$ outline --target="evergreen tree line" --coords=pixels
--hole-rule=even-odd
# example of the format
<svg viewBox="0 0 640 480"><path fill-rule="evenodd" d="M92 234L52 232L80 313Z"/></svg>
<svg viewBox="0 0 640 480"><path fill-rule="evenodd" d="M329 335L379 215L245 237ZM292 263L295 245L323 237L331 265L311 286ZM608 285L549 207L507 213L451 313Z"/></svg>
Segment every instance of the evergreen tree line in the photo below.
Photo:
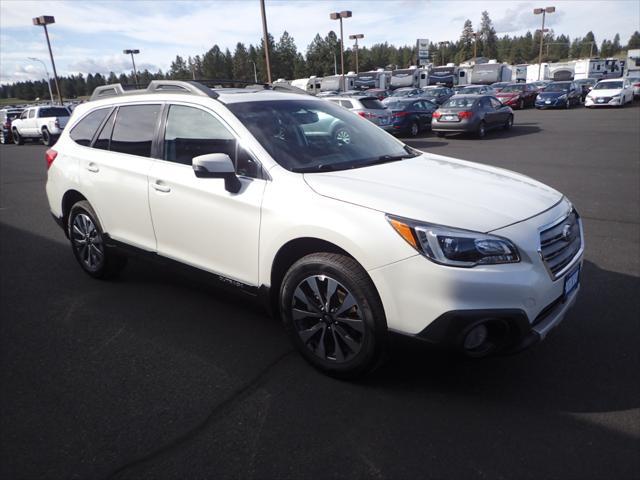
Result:
<svg viewBox="0 0 640 480"><path fill-rule="evenodd" d="M430 58L434 65L443 65L451 62L459 64L475 55L513 64L538 62L541 32L528 32L521 36L497 35L487 11L482 14L479 29L475 30L471 21L466 19L460 36L457 41L431 43L429 47ZM185 58L179 55L175 57L168 72L150 72L146 70L138 72L138 81L143 86L155 79L232 79L242 81L267 82L263 39L259 44L247 46L239 41L233 51L215 45L205 53ZM340 42L335 32L331 31L323 38L318 33L308 46L304 55L298 49L292 36L286 30L277 42L269 35L269 51L272 80L280 78L290 79L331 75L340 71ZM634 32L624 48L620 41L620 35L616 34L612 40L604 39L599 46L592 31L588 32L584 37L571 39L566 35L557 35L551 30L545 33L542 60L552 62L568 59L595 56L605 57L618 55L626 49L640 48L640 32ZM417 63L417 50L415 45L396 47L385 42L366 47L360 47L358 51L358 65L360 72L379 68L404 68ZM82 74L58 77L63 98L74 98L91 94L96 86L113 83L135 84L133 72L116 75L113 71L107 76L97 73L84 76ZM49 95L46 81L25 81L0 86L0 98L18 98L26 100L47 99ZM345 44L345 71L356 71L355 52Z"/></svg>

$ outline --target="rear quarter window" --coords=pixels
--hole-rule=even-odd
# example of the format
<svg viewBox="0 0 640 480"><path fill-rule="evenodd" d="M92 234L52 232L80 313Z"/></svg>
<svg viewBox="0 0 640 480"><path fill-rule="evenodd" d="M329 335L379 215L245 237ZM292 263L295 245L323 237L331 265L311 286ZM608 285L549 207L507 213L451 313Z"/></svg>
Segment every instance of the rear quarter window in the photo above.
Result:
<svg viewBox="0 0 640 480"><path fill-rule="evenodd" d="M93 111L81 119L71 130L70 135L73 141L80 145L86 146L90 146L91 141L98 129L109 112L111 108L104 108Z"/></svg>
<svg viewBox="0 0 640 480"><path fill-rule="evenodd" d="M362 98L364 99L360 99L360 101L364 107L364 108L369 109L384 109L385 107L378 99L374 98Z"/></svg>

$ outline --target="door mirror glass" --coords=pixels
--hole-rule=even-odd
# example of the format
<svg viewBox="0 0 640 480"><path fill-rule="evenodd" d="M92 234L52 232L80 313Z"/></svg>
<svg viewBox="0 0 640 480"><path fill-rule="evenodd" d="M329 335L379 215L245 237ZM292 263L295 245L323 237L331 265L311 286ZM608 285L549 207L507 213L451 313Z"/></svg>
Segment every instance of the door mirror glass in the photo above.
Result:
<svg viewBox="0 0 640 480"><path fill-rule="evenodd" d="M235 167L231 159L227 154L221 153L213 153L197 156L192 159L192 165L195 175L200 178L223 178L225 181L225 188L232 193L236 193L240 190L241 184L235 173Z"/></svg>

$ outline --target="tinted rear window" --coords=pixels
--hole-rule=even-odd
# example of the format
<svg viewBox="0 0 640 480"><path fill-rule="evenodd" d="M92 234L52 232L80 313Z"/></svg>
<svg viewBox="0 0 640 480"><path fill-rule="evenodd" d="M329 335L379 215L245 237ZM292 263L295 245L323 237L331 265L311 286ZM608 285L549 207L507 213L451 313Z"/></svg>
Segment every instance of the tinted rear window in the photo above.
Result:
<svg viewBox="0 0 640 480"><path fill-rule="evenodd" d="M478 99L463 97L458 97L458 98L454 96L448 100L443 104L443 108L469 108L474 106L477 100Z"/></svg>
<svg viewBox="0 0 640 480"><path fill-rule="evenodd" d="M87 115L74 126L70 133L70 137L77 143L84 146L89 146L94 135L108 113L110 109L108 108L103 108L92 112Z"/></svg>
<svg viewBox="0 0 640 480"><path fill-rule="evenodd" d="M131 106L121 106L117 113L109 150L139 156L150 157L151 153L152 142L159 113L161 109L160 105L135 105Z"/></svg>
<svg viewBox="0 0 640 480"><path fill-rule="evenodd" d="M378 99L374 98L363 98L365 99L360 99L360 101L364 107L364 108L369 109L384 109L385 107Z"/></svg>
<svg viewBox="0 0 640 480"><path fill-rule="evenodd" d="M66 117L71 116L69 112L66 108L58 107L49 107L47 108L43 108L39 110L38 116L42 118L45 117Z"/></svg>

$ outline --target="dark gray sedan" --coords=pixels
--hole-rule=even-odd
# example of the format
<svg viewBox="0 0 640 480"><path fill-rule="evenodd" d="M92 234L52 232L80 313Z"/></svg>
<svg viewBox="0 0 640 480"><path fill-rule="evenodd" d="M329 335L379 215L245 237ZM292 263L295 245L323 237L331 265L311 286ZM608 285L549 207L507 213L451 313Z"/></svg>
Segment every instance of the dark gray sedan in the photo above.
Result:
<svg viewBox="0 0 640 480"><path fill-rule="evenodd" d="M496 128L510 129L513 124L514 115L511 108L502 104L497 98L489 95L458 95L451 97L432 115L432 130L438 136L443 136L447 133L475 133L479 138L483 138L488 130Z"/></svg>

